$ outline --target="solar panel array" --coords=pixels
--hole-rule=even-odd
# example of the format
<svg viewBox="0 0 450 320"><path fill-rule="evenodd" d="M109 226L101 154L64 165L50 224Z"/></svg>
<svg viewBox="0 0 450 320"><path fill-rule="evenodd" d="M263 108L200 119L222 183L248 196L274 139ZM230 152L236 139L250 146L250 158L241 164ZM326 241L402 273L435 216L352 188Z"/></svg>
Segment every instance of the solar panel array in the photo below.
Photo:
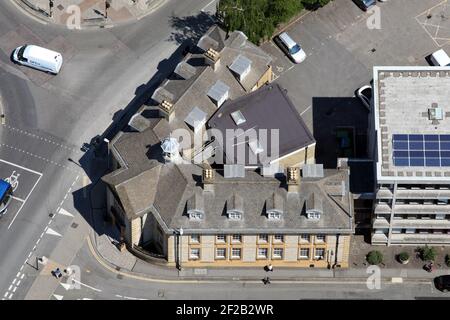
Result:
<svg viewBox="0 0 450 320"><path fill-rule="evenodd" d="M446 167L450 166L450 135L438 135L404 134L393 134L393 161L395 166L426 167Z"/></svg>

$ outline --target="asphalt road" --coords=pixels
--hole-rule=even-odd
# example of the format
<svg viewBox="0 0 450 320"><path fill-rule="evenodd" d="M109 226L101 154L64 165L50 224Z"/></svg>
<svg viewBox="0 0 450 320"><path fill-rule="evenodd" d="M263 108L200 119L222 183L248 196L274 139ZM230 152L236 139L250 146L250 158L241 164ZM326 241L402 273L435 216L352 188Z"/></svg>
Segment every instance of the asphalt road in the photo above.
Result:
<svg viewBox="0 0 450 320"><path fill-rule="evenodd" d="M185 1L181 0L169 0L162 7L139 22L110 29L71 31L61 27L42 24L27 16L9 1L0 1L0 92L6 117L6 125L0 126L0 177L9 178L13 172L19 173L17 195L5 216L0 219L0 263L0 296L4 299L19 299L24 296L32 282L32 265L37 256L49 255L71 225L70 217L58 213L61 209L75 207L73 193L93 180L102 172L91 171L92 167L82 169L76 164L84 155L80 147L102 133L123 110L134 110L145 100L145 92L164 77L176 63L178 55L170 56L186 38L207 27L212 21L199 11L211 8L210 0ZM63 68L57 77L11 63L10 54L14 48L25 43L31 43L58 49L66 59ZM184 16L197 23L190 31L186 33Z"/></svg>

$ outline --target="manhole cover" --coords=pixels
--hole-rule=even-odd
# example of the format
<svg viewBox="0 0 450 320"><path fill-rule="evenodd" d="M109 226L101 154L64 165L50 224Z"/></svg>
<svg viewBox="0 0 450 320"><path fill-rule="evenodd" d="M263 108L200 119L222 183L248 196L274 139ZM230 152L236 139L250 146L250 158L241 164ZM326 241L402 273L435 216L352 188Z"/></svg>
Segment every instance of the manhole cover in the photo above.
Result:
<svg viewBox="0 0 450 320"><path fill-rule="evenodd" d="M71 225L72 229L73 227L74 229L78 227L78 224L76 223L72 223Z"/></svg>
<svg viewBox="0 0 450 320"><path fill-rule="evenodd" d="M60 4L57 6L58 10L63 11L64 10L64 6Z"/></svg>
<svg viewBox="0 0 450 320"><path fill-rule="evenodd" d="M50 217L52 218L54 215L53 213L50 213L49 216Z"/></svg>

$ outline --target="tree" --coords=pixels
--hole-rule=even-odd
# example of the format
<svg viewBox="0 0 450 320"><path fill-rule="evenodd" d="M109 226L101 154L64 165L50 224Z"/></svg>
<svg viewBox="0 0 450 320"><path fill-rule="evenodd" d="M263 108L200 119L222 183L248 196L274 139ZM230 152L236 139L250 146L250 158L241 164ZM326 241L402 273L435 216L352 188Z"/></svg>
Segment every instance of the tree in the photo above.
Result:
<svg viewBox="0 0 450 320"><path fill-rule="evenodd" d="M436 259L437 253L436 249L432 247L424 246L426 247L421 247L420 250L421 257L423 261L433 261Z"/></svg>
<svg viewBox="0 0 450 320"><path fill-rule="evenodd" d="M383 257L382 253L376 250L369 252L367 256L366 257L367 262L372 265L378 265L383 262Z"/></svg>

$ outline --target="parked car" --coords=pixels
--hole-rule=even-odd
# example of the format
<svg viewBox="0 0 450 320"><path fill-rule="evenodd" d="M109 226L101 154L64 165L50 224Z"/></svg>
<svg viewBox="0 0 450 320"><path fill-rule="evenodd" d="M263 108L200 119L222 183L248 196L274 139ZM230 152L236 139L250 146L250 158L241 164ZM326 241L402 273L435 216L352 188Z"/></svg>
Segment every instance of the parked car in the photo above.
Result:
<svg viewBox="0 0 450 320"><path fill-rule="evenodd" d="M275 43L279 46L292 61L296 63L300 63L306 59L306 54L299 44L298 44L285 32L284 32L274 38Z"/></svg>
<svg viewBox="0 0 450 320"><path fill-rule="evenodd" d="M2 179L0 179L0 217L6 213L7 208L11 201L12 189L12 187L10 183Z"/></svg>
<svg viewBox="0 0 450 320"><path fill-rule="evenodd" d="M443 49L441 49L431 54L430 59L434 66L450 66L450 58L447 54Z"/></svg>
<svg viewBox="0 0 450 320"><path fill-rule="evenodd" d="M374 5L376 5L376 0L353 0L354 3L364 11L366 11L371 7Z"/></svg>
<svg viewBox="0 0 450 320"><path fill-rule="evenodd" d="M366 85L360 88L356 91L356 95L367 109L370 111L371 110L372 90L372 86Z"/></svg>
<svg viewBox="0 0 450 320"><path fill-rule="evenodd" d="M54 74L58 74L62 66L63 60L62 55L59 53L48 49L33 45L25 45L15 49L13 53L13 60L19 64L27 66L43 71Z"/></svg>
<svg viewBox="0 0 450 320"><path fill-rule="evenodd" d="M442 276L436 277L434 280L435 287L439 290L443 292L449 292L450 290L450 275L444 275Z"/></svg>

